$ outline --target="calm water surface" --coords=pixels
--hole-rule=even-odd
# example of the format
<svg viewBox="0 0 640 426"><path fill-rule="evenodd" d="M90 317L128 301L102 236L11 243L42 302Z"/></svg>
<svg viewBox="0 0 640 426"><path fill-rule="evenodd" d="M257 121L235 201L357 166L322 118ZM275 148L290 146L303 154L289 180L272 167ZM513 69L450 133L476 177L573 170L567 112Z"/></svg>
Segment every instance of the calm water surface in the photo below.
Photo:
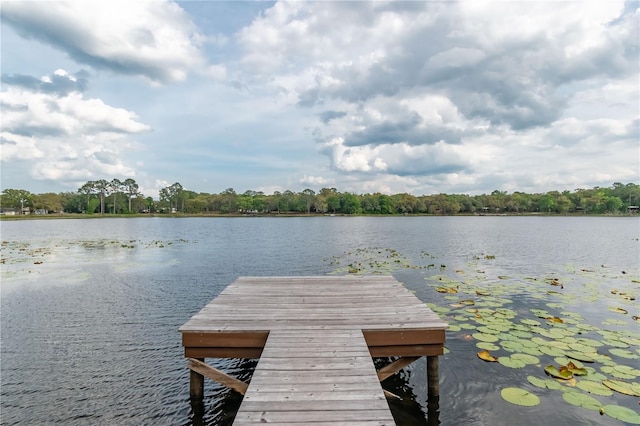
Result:
<svg viewBox="0 0 640 426"><path fill-rule="evenodd" d="M364 257L368 259L396 250L402 268L383 259L382 272L391 273L424 300L445 307L453 302L427 284L437 276L461 280L474 273L480 285L513 286L513 309L547 308L546 303L569 303L591 324L601 327L614 315L605 296L577 302L551 296L531 296L519 290L525 279L541 281L552 275L574 283L573 294L581 293L580 284L606 295L619 286L638 292L640 221L634 218L478 217L317 217L309 218L156 218L14 221L0 223L2 244L1 321L1 373L0 418L2 425L25 424L195 424L230 425L240 397L207 380L204 419L193 416L188 397L188 375L177 329L238 276L309 275L326 274ZM449 354L441 358L441 394L439 422L444 425L624 424L616 419L564 403L559 393L534 388L524 378L541 368L533 365L525 372L477 360L475 342L464 332L447 332ZM426 363L421 359L396 377L385 381L385 387L405 399L390 403L398 424L415 425L426 424ZM533 408L518 407L502 400L499 390L508 386L524 387L539 395L543 403ZM255 361L208 361L241 378L248 378ZM609 328L637 333L637 324L628 317L639 314L637 302L625 305L630 314ZM638 410L637 398L615 395L606 401ZM580 276L582 271L595 271L594 278Z"/></svg>

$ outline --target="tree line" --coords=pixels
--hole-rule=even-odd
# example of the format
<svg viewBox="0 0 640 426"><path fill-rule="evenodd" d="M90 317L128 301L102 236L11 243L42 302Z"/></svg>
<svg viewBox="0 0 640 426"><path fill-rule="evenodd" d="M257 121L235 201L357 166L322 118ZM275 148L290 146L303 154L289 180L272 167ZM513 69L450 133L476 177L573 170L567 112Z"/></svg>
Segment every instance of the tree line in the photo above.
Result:
<svg viewBox="0 0 640 426"><path fill-rule="evenodd" d="M4 209L10 208L45 213L55 212L97 214L165 213L198 214L365 214L382 215L415 214L449 215L462 214L520 214L529 213L566 214L571 213L594 214L620 214L635 212L640 204L640 185L632 183L624 184L617 182L608 188L598 187L568 191L551 191L544 193L508 192L496 190L488 194L477 195L455 194L441 194L417 196L405 193L389 195L380 193L357 194L349 192L341 192L334 188L322 188L317 192L311 189L306 189L300 192L284 191L267 195L260 191L248 190L239 194L231 187L217 194L190 191L177 182L160 190L158 200L142 195L134 178L122 181L118 179L89 181L73 192L33 194L25 190L5 189L0 196L0 207Z"/></svg>

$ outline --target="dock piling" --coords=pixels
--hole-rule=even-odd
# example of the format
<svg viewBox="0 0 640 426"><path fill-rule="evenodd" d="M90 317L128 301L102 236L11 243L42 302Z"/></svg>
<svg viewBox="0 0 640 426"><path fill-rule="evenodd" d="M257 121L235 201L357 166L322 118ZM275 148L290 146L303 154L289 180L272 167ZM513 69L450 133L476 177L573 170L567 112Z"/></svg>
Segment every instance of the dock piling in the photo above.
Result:
<svg viewBox="0 0 640 426"><path fill-rule="evenodd" d="M191 401L202 401L204 397L204 376L201 374L191 369L190 370L190 397ZM204 358L198 358L197 360L204 363Z"/></svg>

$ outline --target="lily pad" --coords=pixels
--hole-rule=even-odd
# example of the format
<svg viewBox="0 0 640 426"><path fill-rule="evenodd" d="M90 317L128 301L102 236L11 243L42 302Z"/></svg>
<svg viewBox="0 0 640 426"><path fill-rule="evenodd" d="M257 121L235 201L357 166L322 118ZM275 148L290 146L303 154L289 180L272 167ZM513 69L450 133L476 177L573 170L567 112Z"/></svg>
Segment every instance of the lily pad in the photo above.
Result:
<svg viewBox="0 0 640 426"><path fill-rule="evenodd" d="M512 352L520 351L523 347L524 346L520 343L516 341L504 341L500 342L500 346L507 351Z"/></svg>
<svg viewBox="0 0 640 426"><path fill-rule="evenodd" d="M595 359L594 358L593 356L598 354L587 354L579 352L573 351L568 351L564 354L568 357L579 361L590 363L593 363Z"/></svg>
<svg viewBox="0 0 640 426"><path fill-rule="evenodd" d="M497 351L501 348L493 343L487 342L481 342L483 341L475 343L477 348L486 350L491 351Z"/></svg>
<svg viewBox="0 0 640 426"><path fill-rule="evenodd" d="M530 407L540 405L540 399L537 395L533 394L526 390L520 388L510 387L501 390L501 395L504 400L513 404L517 405Z"/></svg>
<svg viewBox="0 0 640 426"><path fill-rule="evenodd" d="M493 343L499 340L496 336L492 334L480 333L475 333L471 336L477 340Z"/></svg>
<svg viewBox="0 0 640 426"><path fill-rule="evenodd" d="M640 424L640 414L629 408L621 406L610 404L602 407L601 412L602 413L621 421L632 424Z"/></svg>
<svg viewBox="0 0 640 426"><path fill-rule="evenodd" d="M590 410L597 411L602 407L602 404L596 399L589 395L580 392L572 391L566 392L561 395L565 401L572 405L585 408Z"/></svg>
<svg viewBox="0 0 640 426"><path fill-rule="evenodd" d="M588 338L579 338L577 343L595 348L600 347L604 345L603 343L597 340Z"/></svg>
<svg viewBox="0 0 640 426"><path fill-rule="evenodd" d="M568 380L574 377L573 375L566 367L562 366L558 369L553 365L549 365L544 369L546 373L552 377L563 380Z"/></svg>
<svg viewBox="0 0 640 426"><path fill-rule="evenodd" d="M638 355L637 355L630 351L625 349L617 348L612 348L608 350L611 354L624 358L631 359L635 359L639 358Z"/></svg>
<svg viewBox="0 0 640 426"><path fill-rule="evenodd" d="M619 393L627 395L640 397L640 386L630 383L618 380L605 380L601 383L610 389Z"/></svg>
<svg viewBox="0 0 640 426"><path fill-rule="evenodd" d="M557 348L555 348L548 346L540 346L538 349L543 353L553 357L564 356L565 356L565 351Z"/></svg>
<svg viewBox="0 0 640 426"><path fill-rule="evenodd" d="M589 381L579 381L576 386L581 389L590 393L602 396L610 396L614 393L606 386L601 383L597 382Z"/></svg>
<svg viewBox="0 0 640 426"><path fill-rule="evenodd" d="M511 358L514 359L522 361L526 364L539 364L540 360L536 357L528 354L520 353L515 353L511 355Z"/></svg>
<svg viewBox="0 0 640 426"><path fill-rule="evenodd" d="M499 363L507 367L516 369L523 368L527 365L524 361L510 357L500 357L498 360Z"/></svg>
<svg viewBox="0 0 640 426"><path fill-rule="evenodd" d="M547 388L546 381L547 380L543 379L533 376L528 376L527 378L528 382L537 387L545 389Z"/></svg>

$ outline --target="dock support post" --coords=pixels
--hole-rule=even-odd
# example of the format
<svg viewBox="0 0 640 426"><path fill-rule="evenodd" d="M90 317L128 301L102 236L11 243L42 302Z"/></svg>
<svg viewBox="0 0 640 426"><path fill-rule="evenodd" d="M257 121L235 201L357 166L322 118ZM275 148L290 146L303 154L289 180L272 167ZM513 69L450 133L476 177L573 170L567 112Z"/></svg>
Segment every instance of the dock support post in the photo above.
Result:
<svg viewBox="0 0 640 426"><path fill-rule="evenodd" d="M439 361L438 356L427 356L427 390L428 398L430 399L435 397L439 397Z"/></svg>
<svg viewBox="0 0 640 426"><path fill-rule="evenodd" d="M190 397L191 401L202 401L204 397L204 377L203 375L192 370L190 370ZM197 358L198 361L204 362L204 358Z"/></svg>

